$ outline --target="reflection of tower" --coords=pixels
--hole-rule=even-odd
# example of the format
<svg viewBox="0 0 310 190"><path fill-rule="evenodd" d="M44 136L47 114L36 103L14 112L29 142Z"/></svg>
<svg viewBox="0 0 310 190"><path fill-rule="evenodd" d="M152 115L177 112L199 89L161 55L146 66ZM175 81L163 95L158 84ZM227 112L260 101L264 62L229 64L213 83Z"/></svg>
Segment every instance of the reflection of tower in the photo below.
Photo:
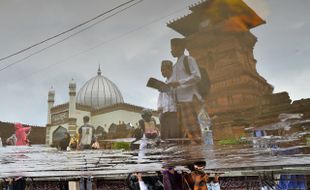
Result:
<svg viewBox="0 0 310 190"><path fill-rule="evenodd" d="M52 86L48 93L48 114L47 118L46 133L46 142L48 145L49 141L50 127L52 122L51 117L51 110L54 105L55 99L55 92Z"/></svg>
<svg viewBox="0 0 310 190"><path fill-rule="evenodd" d="M254 107L263 101L263 96L272 94L273 88L264 78L259 75L256 69L256 61L253 55L253 49L257 39L249 30L255 27L265 23L258 15L241 0L209 0L190 7L192 13L182 18L167 24L169 27L185 36L188 50L197 60L201 67L205 67L210 77L211 83L211 91L207 99L208 111L212 114L230 111L235 111L244 109Z"/></svg>
<svg viewBox="0 0 310 190"><path fill-rule="evenodd" d="M51 124L51 109L53 106L55 101L54 97L55 99L55 92L52 86L48 93L48 111L47 124Z"/></svg>
<svg viewBox="0 0 310 190"><path fill-rule="evenodd" d="M68 130L71 136L75 135L76 131L76 122L77 120L75 116L76 108L76 84L74 80L72 79L69 84L69 98L70 96L69 103L69 111L68 126L69 124Z"/></svg>

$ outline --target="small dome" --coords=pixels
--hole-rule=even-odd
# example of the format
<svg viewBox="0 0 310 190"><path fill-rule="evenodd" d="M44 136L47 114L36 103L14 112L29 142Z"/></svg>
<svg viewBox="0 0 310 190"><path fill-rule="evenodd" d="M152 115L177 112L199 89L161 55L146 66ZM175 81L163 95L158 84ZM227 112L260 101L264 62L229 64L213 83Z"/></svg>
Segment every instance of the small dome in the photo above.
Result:
<svg viewBox="0 0 310 190"><path fill-rule="evenodd" d="M116 104L125 102L123 100L123 98L121 92L115 84L107 78L101 75L101 72L99 67L97 76L94 77L87 81L82 87L79 91L76 98L76 102L79 104L89 106L96 109L107 107Z"/></svg>

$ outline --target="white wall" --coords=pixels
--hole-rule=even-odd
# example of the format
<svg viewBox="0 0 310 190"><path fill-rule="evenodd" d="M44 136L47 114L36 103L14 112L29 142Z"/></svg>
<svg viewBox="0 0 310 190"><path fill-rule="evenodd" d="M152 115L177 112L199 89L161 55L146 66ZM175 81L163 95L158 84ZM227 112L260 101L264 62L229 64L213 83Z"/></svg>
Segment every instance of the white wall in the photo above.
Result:
<svg viewBox="0 0 310 190"><path fill-rule="evenodd" d="M76 110L75 114L75 118L77 118L77 129L78 131L79 127L83 125L83 117L85 116L89 116L90 118L90 122L96 129L98 126L102 126L107 132L109 128L112 123L119 124L119 122L124 122L125 124L130 123L135 127L137 126L138 122L141 118L141 114L136 112L132 112L124 110L119 110L103 114L97 115L92 117L90 116L90 112L78 110ZM53 126L52 125L49 131L49 137L48 144L52 144L52 137L53 133L60 125L65 128L68 129L68 123L64 124ZM159 123L158 117L154 117L157 123Z"/></svg>
<svg viewBox="0 0 310 190"><path fill-rule="evenodd" d="M95 116L94 115L91 119L91 123L96 127L100 125L101 126L107 131L112 123L119 124L119 122L124 122L125 124L130 123L135 126L141 118L141 117L140 113L133 112L123 110L119 110Z"/></svg>
<svg viewBox="0 0 310 190"><path fill-rule="evenodd" d="M90 120L90 123L92 123L92 120L90 112L78 110L76 110L74 115L77 120L76 125L77 123L77 131L83 124L83 117L85 116L89 116Z"/></svg>

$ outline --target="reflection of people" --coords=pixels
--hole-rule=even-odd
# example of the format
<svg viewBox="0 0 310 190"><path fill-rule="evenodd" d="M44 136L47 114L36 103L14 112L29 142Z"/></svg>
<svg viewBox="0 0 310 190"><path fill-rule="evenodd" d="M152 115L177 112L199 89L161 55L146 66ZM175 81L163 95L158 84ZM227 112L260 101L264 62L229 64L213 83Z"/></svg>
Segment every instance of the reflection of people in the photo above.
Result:
<svg viewBox="0 0 310 190"><path fill-rule="evenodd" d="M163 177L163 181L164 189L167 190L181 190L182 188L182 183L180 183L182 180L182 174L181 174L174 170L174 167L166 167L168 168L162 171Z"/></svg>
<svg viewBox="0 0 310 190"><path fill-rule="evenodd" d="M152 110L148 109L143 109L141 115L142 119L140 120L139 121L139 126L142 130L144 134L144 138L145 137L149 139L154 139L158 137L159 135L159 130L156 126L156 122L154 118L152 116Z"/></svg>
<svg viewBox="0 0 310 190"><path fill-rule="evenodd" d="M84 125L82 125L79 129L79 144L81 149L90 149L92 144L94 143L95 136L94 138L95 131L94 127L90 124L89 123L89 118L88 116L84 116L83 119Z"/></svg>
<svg viewBox="0 0 310 190"><path fill-rule="evenodd" d="M138 173L136 174L139 184L139 186L140 190L148 190L148 189L142 178L142 173Z"/></svg>
<svg viewBox="0 0 310 190"><path fill-rule="evenodd" d="M209 178L208 182L207 183L208 190L220 190L219 177L219 175L217 174L215 174L214 179Z"/></svg>
<svg viewBox="0 0 310 190"><path fill-rule="evenodd" d="M163 190L164 188L164 187L159 176L143 176L142 173L138 172L139 173L133 173L128 175L127 182L129 189L134 190Z"/></svg>
<svg viewBox="0 0 310 190"><path fill-rule="evenodd" d="M170 91L164 92L160 92L158 99L158 110L160 113L160 122L161 126L160 130L162 139L177 138L178 138L182 137L181 132L181 130L178 122L175 95L175 90L173 89L168 90ZM163 60L161 66L161 70L162 74L166 79L166 83L167 83L171 82L172 74L172 67L173 63L172 62L168 60Z"/></svg>
<svg viewBox="0 0 310 190"><path fill-rule="evenodd" d="M79 134L77 133L76 132L75 136L72 136L69 143L69 148L72 150L74 150L78 148L79 141L78 143L79 138Z"/></svg>
<svg viewBox="0 0 310 190"><path fill-rule="evenodd" d="M6 145L16 145L17 137L16 139L16 134L15 133L11 135L6 141Z"/></svg>
<svg viewBox="0 0 310 190"><path fill-rule="evenodd" d="M29 145L29 141L27 136L30 134L31 128L32 127L22 127L24 126L20 123L16 123L15 126L16 143L17 146Z"/></svg>
<svg viewBox="0 0 310 190"><path fill-rule="evenodd" d="M200 162L195 162L193 166L193 168L189 168L192 170L190 174L186 173L183 174L184 178L183 177L184 182L183 185L183 189L189 190L193 189L194 190L208 190L207 186L208 178L209 180L209 175L204 172L205 164L204 160Z"/></svg>
<svg viewBox="0 0 310 190"><path fill-rule="evenodd" d="M201 77L199 69L197 63L193 57L184 55L185 47L185 43L184 39L176 38L171 40L171 52L172 56L177 58L177 62L173 66L173 70L171 82L170 81L168 85L176 89L176 98L179 106L179 110L178 110L183 129L186 136L192 140L192 142L198 143L202 143L201 136L201 130L198 121L197 116L201 106L200 106L202 99L197 89L196 84L200 81ZM185 58L187 60L190 73L187 73L184 63Z"/></svg>
<svg viewBox="0 0 310 190"><path fill-rule="evenodd" d="M64 150L63 151L67 150L67 148L69 145L71 138L70 139L70 134L67 132L64 133L64 138L60 141L59 146L60 150Z"/></svg>
<svg viewBox="0 0 310 190"><path fill-rule="evenodd" d="M139 128L142 130L143 134L143 135L140 142L139 149L138 160L142 159L144 157L145 153L146 152L144 152L147 146L148 142L149 138L150 139L157 143L158 142L160 142L159 135L160 135L159 130L156 126L156 122L154 118L152 116L152 110L148 109L143 109L141 115L142 119L140 120L139 121Z"/></svg>

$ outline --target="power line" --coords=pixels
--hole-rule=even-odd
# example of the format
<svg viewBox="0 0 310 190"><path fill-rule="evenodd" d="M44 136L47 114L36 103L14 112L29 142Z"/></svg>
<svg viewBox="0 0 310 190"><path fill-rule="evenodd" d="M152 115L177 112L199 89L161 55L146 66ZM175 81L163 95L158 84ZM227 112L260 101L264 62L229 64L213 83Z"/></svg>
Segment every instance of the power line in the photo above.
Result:
<svg viewBox="0 0 310 190"><path fill-rule="evenodd" d="M113 11L117 9L134 1L136 0L130 0L117 6L109 10L94 17L93 18L86 21L71 28L65 31L48 38L42 41L32 45L28 47L16 52L2 58L0 58L0 62L1 62L7 59L17 55L28 50L33 48L37 46L53 39L65 34L74 30L91 22Z"/></svg>
<svg viewBox="0 0 310 190"><path fill-rule="evenodd" d="M173 15L186 9L187 9L188 6L181 8L174 11L168 14L153 20L141 26L135 28L123 34L116 36L113 38L100 43L93 46L92 47L85 50L81 51L53 64L51 64L43 68L38 70L30 75L27 75L27 77L22 77L12 82L14 83L23 80L41 72L42 71L56 65L62 64L62 63L67 61L75 57L88 52L92 50L102 46L106 44L119 39L128 35L144 28L157 22ZM19 60L22 61L24 60Z"/></svg>
<svg viewBox="0 0 310 190"><path fill-rule="evenodd" d="M118 11L109 16L94 23L90 25L85 28L81 29L81 30L74 33L61 40L54 43L42 49L32 53L29 55L12 63L11 63L4 67L0 69L0 72L6 69L23 61L29 58L46 50L74 36L96 25L99 23L104 21L113 16L122 12L127 9L131 8L131 7L136 5L137 4L142 2L144 0L139 0L133 4Z"/></svg>

